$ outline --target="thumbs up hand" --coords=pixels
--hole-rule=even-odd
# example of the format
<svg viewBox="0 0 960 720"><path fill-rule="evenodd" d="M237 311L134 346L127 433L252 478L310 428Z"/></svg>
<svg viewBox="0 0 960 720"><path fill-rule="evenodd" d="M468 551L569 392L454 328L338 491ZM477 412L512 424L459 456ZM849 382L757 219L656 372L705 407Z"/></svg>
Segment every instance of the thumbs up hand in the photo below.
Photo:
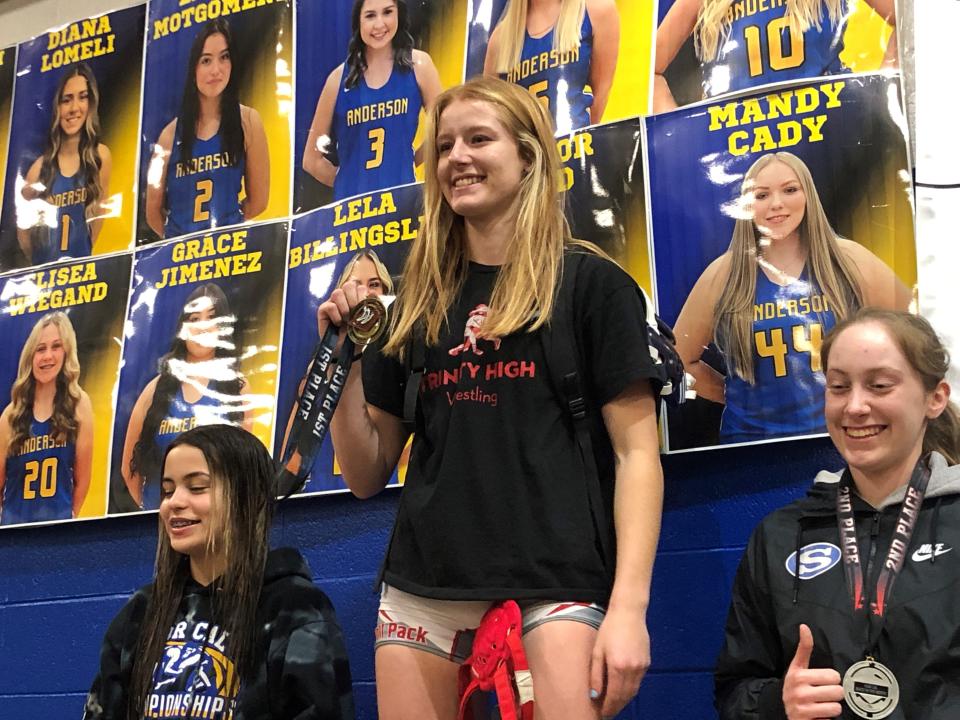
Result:
<svg viewBox="0 0 960 720"><path fill-rule="evenodd" d="M841 715L842 709L840 702L843 698L840 673L833 669L809 669L809 662L813 647L813 638L809 627L803 623L799 627L799 642L796 652L784 678L782 697L788 720L818 720L822 718L834 718Z"/></svg>

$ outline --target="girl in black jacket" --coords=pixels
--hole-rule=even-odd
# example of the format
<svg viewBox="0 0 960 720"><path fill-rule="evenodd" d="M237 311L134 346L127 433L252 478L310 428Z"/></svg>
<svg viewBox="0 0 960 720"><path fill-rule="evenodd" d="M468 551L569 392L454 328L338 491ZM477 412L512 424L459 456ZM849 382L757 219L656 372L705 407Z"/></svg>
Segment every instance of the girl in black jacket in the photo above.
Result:
<svg viewBox="0 0 960 720"><path fill-rule="evenodd" d="M769 515L754 532L737 575L716 677L716 701L721 718L804 719L833 717L947 720L960 717L960 616L955 592L960 579L960 413L949 401L948 354L927 321L906 313L866 309L836 326L820 349L826 381L825 417L829 434L848 466L842 473L821 472L807 497Z"/></svg>
<svg viewBox="0 0 960 720"><path fill-rule="evenodd" d="M273 497L274 466L264 446L246 431L230 425L202 426L182 434L170 444L163 465L155 582L137 591L115 618L104 639L99 672L88 695L85 720L128 720L157 717L248 720L253 718L346 720L354 717L349 668L341 632L328 597L312 583L310 572L299 552L289 548L267 551Z"/></svg>

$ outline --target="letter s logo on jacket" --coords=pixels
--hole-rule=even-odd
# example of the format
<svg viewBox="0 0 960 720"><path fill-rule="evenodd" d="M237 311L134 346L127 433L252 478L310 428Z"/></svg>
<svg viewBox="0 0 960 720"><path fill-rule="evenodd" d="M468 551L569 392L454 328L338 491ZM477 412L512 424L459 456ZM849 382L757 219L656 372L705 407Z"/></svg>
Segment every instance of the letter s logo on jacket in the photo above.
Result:
<svg viewBox="0 0 960 720"><path fill-rule="evenodd" d="M831 543L819 542L803 546L800 551L800 558L799 579L808 580L819 576L838 564L841 558L841 552L838 546ZM793 576L797 576L797 553L793 552L787 559L785 565L788 572Z"/></svg>

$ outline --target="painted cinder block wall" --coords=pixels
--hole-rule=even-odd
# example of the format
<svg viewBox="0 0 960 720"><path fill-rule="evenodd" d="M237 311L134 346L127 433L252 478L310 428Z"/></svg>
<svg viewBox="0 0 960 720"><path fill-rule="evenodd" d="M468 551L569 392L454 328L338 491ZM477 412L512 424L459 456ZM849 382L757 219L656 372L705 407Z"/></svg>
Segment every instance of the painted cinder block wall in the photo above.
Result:
<svg viewBox="0 0 960 720"><path fill-rule="evenodd" d="M655 662L636 700L621 714L620 719L696 720L714 718L711 671L721 639L732 579L749 532L766 513L803 493L818 469L841 464L826 438L675 455L663 458L666 480L665 511L648 620ZM44 720L79 717L85 693L96 670L100 641L109 621L132 592L151 578L157 523L155 513L0 531L0 720ZM285 501L276 517L273 544L298 546L308 559L317 583L331 596L347 638L359 719L375 720L376 707L373 677L373 631L377 599L373 587L395 513L399 492L392 489L364 502L343 494Z"/></svg>

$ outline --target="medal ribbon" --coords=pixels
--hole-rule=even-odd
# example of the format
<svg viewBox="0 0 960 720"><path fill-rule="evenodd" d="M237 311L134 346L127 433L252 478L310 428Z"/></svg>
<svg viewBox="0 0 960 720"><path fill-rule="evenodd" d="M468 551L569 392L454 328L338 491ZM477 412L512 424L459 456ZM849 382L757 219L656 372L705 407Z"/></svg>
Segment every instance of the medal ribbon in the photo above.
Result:
<svg viewBox="0 0 960 720"><path fill-rule="evenodd" d="M914 469L902 503L891 542L884 560L877 574L870 605L872 615L883 618L887 607L894 583L902 568L931 474L922 457ZM852 501L852 477L848 468L841 477L836 500L837 519L846 581L852 599L854 612L858 613L865 610L864 581ZM882 621L873 633L868 632L868 647L872 650L882 630Z"/></svg>
<svg viewBox="0 0 960 720"><path fill-rule="evenodd" d="M385 303L393 299L379 300L369 298L354 309L348 322L349 329L337 355L336 348L339 338L339 328L330 324L316 347L303 390L298 399L297 408L277 478L276 496L284 499L300 490L304 485L327 433L354 360L354 354L358 343L365 345L377 338L385 326L386 308ZM287 468L296 450L300 456L300 466L295 474Z"/></svg>

